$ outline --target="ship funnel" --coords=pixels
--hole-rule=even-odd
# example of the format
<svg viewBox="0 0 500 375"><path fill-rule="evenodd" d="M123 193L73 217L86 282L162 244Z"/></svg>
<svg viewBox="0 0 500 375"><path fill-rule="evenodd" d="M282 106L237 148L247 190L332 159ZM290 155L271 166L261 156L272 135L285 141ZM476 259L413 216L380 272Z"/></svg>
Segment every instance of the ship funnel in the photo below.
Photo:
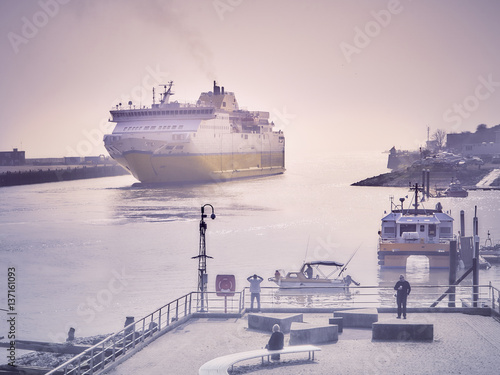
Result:
<svg viewBox="0 0 500 375"><path fill-rule="evenodd" d="M213 89L214 95L219 95L220 93L220 88L221 87L217 86L216 81L214 81L214 85Z"/></svg>
<svg viewBox="0 0 500 375"><path fill-rule="evenodd" d="M224 87L221 87L221 94L224 95Z"/></svg>

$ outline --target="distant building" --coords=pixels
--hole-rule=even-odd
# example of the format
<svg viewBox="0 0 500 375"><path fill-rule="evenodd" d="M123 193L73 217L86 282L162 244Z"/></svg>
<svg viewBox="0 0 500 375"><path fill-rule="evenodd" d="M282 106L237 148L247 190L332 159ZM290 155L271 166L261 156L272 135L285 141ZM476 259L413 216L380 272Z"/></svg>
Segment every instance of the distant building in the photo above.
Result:
<svg viewBox="0 0 500 375"><path fill-rule="evenodd" d="M64 157L64 164L69 165L77 165L82 163L82 157Z"/></svg>
<svg viewBox="0 0 500 375"><path fill-rule="evenodd" d="M25 151L20 151L16 148L14 148L13 151L8 151L0 152L0 165L3 166L12 166L25 165L26 161L25 156Z"/></svg>
<svg viewBox="0 0 500 375"><path fill-rule="evenodd" d="M31 158L27 160L28 164L36 166L41 166L60 165L64 165L64 158Z"/></svg>
<svg viewBox="0 0 500 375"><path fill-rule="evenodd" d="M500 124L491 128L487 128L483 127L478 129L475 133L468 132L448 134L446 144L449 151L467 156L492 156L500 154Z"/></svg>

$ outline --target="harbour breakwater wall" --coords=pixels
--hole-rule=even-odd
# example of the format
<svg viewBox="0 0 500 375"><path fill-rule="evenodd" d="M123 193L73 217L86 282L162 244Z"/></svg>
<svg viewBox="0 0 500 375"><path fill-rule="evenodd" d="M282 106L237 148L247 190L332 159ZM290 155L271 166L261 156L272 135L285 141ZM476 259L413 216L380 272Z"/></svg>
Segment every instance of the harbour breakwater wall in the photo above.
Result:
<svg viewBox="0 0 500 375"><path fill-rule="evenodd" d="M494 168L484 167L478 168L473 168L460 169L452 168L425 168L430 170L430 190L438 190L447 188L452 180L459 180L466 189L475 189L480 188L478 184L495 169ZM397 170L364 179L354 183L350 186L367 186L390 187L407 187L416 183L421 183L423 170L422 167L410 167L403 170ZM481 188L500 189L500 178L497 178Z"/></svg>
<svg viewBox="0 0 500 375"><path fill-rule="evenodd" d="M124 175L129 173L120 166L113 165L109 166L105 165L100 165L96 166L81 166L58 168L56 167L44 169L35 169L11 171L0 173L0 187L34 184L52 182L68 181L75 180Z"/></svg>

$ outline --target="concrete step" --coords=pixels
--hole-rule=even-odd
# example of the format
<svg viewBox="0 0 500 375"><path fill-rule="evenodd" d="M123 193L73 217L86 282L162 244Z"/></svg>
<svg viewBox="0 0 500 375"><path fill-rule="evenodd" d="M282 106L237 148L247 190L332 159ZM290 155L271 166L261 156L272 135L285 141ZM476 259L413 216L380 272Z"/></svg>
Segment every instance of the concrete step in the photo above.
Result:
<svg viewBox="0 0 500 375"><path fill-rule="evenodd" d="M372 330L372 340L378 340L403 341L433 341L433 324L399 321L397 322L379 322L373 323Z"/></svg>
<svg viewBox="0 0 500 375"><path fill-rule="evenodd" d="M316 325L305 323L293 322L291 326L290 335L290 339L289 344L292 345L316 344L325 343L329 343L338 341L338 325Z"/></svg>
<svg viewBox="0 0 500 375"><path fill-rule="evenodd" d="M368 308L364 309L357 309L338 311L334 311L334 318L339 317L343 317L343 327L358 328L371 328L373 323L378 322L378 312L376 308Z"/></svg>

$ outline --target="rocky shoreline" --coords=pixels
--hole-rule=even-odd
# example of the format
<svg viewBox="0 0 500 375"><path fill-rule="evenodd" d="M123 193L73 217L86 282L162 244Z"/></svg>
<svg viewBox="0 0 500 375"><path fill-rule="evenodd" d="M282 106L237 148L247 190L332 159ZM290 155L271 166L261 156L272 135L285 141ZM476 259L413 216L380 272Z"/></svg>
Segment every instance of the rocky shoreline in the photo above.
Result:
<svg viewBox="0 0 500 375"><path fill-rule="evenodd" d="M5 372L13 374L25 374L44 373L49 370L57 367L66 362L75 356L74 354L66 354L59 352L29 351L29 352L20 356L16 359L14 368L8 365L0 365L0 373L5 373ZM109 333L105 335L99 335L88 337L75 338L74 340L64 343L65 346L70 347L77 345L85 345L89 347L98 343L110 335ZM29 372L31 368L33 372Z"/></svg>
<svg viewBox="0 0 500 375"><path fill-rule="evenodd" d="M458 179L466 189L478 189L477 184L495 169L499 169L499 165L490 164L486 164L479 167L478 166L461 168L453 166L431 166L422 169L422 166L414 167L409 167L405 169L397 170L371 177L365 179L351 184L351 186L367 186L390 187L407 187L416 183L422 184L422 175L424 169L430 170L430 191L441 190L447 188L452 180ZM489 188L500 188L500 178L497 178L488 185Z"/></svg>

